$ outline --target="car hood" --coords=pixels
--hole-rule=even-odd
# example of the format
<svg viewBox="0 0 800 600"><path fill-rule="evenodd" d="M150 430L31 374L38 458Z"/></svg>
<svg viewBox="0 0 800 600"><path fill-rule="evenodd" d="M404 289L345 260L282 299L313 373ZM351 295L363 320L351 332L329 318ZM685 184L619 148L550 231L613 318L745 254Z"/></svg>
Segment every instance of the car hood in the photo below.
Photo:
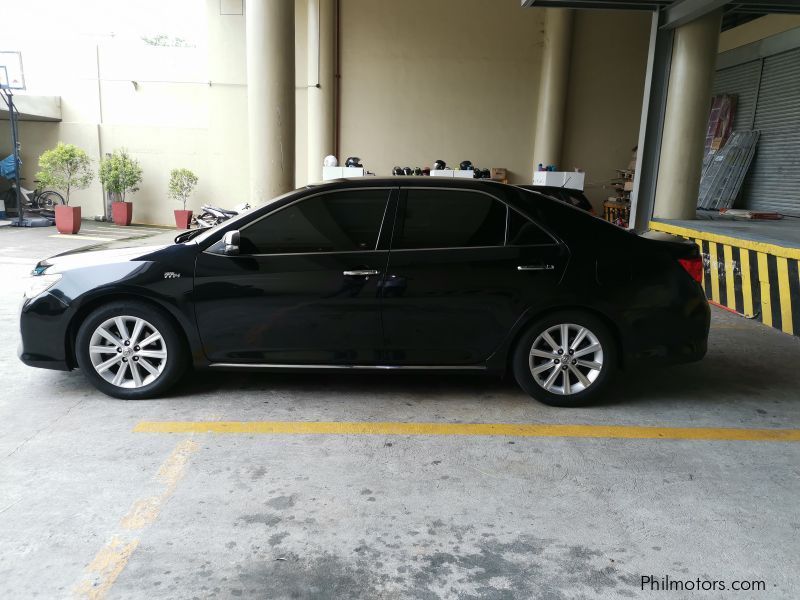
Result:
<svg viewBox="0 0 800 600"><path fill-rule="evenodd" d="M152 236L113 241L67 251L50 257L41 261L37 265L37 270L52 267L52 270L57 271L114 263L143 260L149 260L154 253L174 244L175 233L171 231L164 234Z"/></svg>

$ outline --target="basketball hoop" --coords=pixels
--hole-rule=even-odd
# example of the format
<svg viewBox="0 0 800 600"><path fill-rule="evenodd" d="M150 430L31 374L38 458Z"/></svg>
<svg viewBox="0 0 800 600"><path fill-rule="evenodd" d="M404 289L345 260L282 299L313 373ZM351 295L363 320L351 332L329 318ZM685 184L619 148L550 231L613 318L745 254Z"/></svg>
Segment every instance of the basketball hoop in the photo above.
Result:
<svg viewBox="0 0 800 600"><path fill-rule="evenodd" d="M21 52L17 51L0 51L0 89L25 90L25 85L24 72L22 63Z"/></svg>

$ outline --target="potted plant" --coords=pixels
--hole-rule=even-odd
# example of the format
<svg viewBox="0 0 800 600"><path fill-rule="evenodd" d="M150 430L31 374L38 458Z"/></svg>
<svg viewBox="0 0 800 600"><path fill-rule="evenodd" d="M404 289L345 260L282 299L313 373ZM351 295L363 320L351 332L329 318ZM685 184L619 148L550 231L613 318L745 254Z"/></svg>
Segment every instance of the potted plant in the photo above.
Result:
<svg viewBox="0 0 800 600"><path fill-rule="evenodd" d="M186 210L186 203L198 181L198 178L190 169L180 168L171 170L169 183L168 194L171 199L182 202L183 210L174 210L176 226L181 229L189 229L192 216L192 210Z"/></svg>
<svg viewBox="0 0 800 600"><path fill-rule="evenodd" d="M71 144L66 144L59 142L56 147L45 151L39 158L39 172L35 175L42 187L54 188L64 192L65 205L55 205L56 228L61 234L75 234L80 230L81 222L81 208L77 206L69 206L71 191L75 189L86 189L93 179L93 172L91 166L91 160L85 151Z"/></svg>
<svg viewBox="0 0 800 600"><path fill-rule="evenodd" d="M126 201L127 194L138 191L138 186L142 178L142 169L138 161L130 156L124 148L116 150L101 161L99 174L101 182L116 200L112 202L112 219L115 224L125 226L130 225L132 218L132 203Z"/></svg>

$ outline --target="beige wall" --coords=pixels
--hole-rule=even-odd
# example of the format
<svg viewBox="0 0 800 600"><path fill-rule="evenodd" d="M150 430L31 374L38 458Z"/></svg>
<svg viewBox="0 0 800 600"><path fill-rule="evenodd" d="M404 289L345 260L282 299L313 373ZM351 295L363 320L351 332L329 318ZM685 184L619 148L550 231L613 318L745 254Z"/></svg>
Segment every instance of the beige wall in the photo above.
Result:
<svg viewBox="0 0 800 600"><path fill-rule="evenodd" d="M390 174L393 166L428 166L441 157L451 166L467 158L480 167L506 166L515 181L527 181L530 177L538 85L542 21L542 11L521 9L518 0L462 0L387 2L368 0L341 0L341 131L340 158L355 154L364 160L365 167L379 174Z"/></svg>
<svg viewBox="0 0 800 600"><path fill-rule="evenodd" d="M427 166L440 157L453 166L465 158L482 167L503 166L509 169L512 183L529 183L533 174L532 156L542 43L543 11L520 8L518 0L499 0L490 4L480 0L449 0L432 3L421 0L392 4L370 0L342 0L342 86L341 157L355 154L365 160L365 166L379 174L389 174L393 166ZM640 13L591 11L576 12L562 167L585 169L589 182L596 182L586 192L599 204L610 192L601 186L615 175L614 168L625 168L637 139L649 34L649 16Z"/></svg>
<svg viewBox="0 0 800 600"><path fill-rule="evenodd" d="M635 12L606 11L578 11L574 23L573 45L562 160L562 167L567 170L580 168L586 171L585 193L600 215L603 201L614 194L608 182L617 176L616 169L626 169L631 159L631 150L637 145L642 104L650 27L650 14Z"/></svg>
<svg viewBox="0 0 800 600"><path fill-rule="evenodd" d="M341 92L340 159L357 154L374 173L388 174L393 166L427 166L440 157L452 165L468 158L481 167L502 166L509 168L512 182L530 182L543 24L541 10L520 8L518 0L455 0L394 2L370 0L341 0ZM97 161L103 153L124 145L143 163L144 178L141 190L132 197L136 222L170 224L176 204L165 198L169 169L188 166L201 178L189 207L197 209L205 201L230 207L248 198L248 179L244 15L219 15L219 0L206 0L208 48L176 49L100 43L98 84L97 44L69 44L56 53L37 44L23 48L27 73L37 92L61 95L64 119L60 124L22 123L24 176L33 177L39 153L61 140L81 145ZM627 166L638 128L648 31L647 16L623 13L581 12L577 13L565 130L563 168L584 168L589 182L604 182L614 176L614 168ZM317 164L309 175L306 160L306 0L296 0L297 186L319 178ZM96 182L90 189L73 195L87 217L102 213L102 190ZM0 152L9 149L7 123L0 123ZM608 192L597 186L586 189L592 199L601 200Z"/></svg>
<svg viewBox="0 0 800 600"><path fill-rule="evenodd" d="M134 220L141 223L174 224L172 211L181 206L166 197L169 170L178 167L191 168L200 180L188 207L198 209L204 202L232 207L248 198L247 113L244 31L244 15L220 15L220 0L202 0L207 8L208 48L156 48L126 43L69 43L56 52L40 44L15 44L23 52L29 91L61 95L63 120L58 124L22 122L20 128L24 177L30 182L37 170L38 155L60 141L77 144L89 153L96 167L102 155L124 145L143 166L143 180L139 191L128 198L134 202ZM297 0L297 59L298 145L298 181L305 179L305 0ZM84 218L104 213L102 190L97 179L89 189L72 193L72 204L82 206ZM0 155L10 154L10 130L7 122L0 122Z"/></svg>

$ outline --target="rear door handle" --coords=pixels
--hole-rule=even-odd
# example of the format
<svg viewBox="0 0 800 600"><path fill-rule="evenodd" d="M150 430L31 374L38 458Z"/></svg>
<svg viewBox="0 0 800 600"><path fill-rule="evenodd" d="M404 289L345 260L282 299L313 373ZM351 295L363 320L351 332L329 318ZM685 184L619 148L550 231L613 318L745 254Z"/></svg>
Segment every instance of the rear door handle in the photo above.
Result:
<svg viewBox="0 0 800 600"><path fill-rule="evenodd" d="M380 274L380 270L348 270L343 272L344 276L352 277L365 276L371 276Z"/></svg>
<svg viewBox="0 0 800 600"><path fill-rule="evenodd" d="M535 264L531 265L518 265L517 270L520 271L535 271L554 270L555 266L551 264Z"/></svg>

